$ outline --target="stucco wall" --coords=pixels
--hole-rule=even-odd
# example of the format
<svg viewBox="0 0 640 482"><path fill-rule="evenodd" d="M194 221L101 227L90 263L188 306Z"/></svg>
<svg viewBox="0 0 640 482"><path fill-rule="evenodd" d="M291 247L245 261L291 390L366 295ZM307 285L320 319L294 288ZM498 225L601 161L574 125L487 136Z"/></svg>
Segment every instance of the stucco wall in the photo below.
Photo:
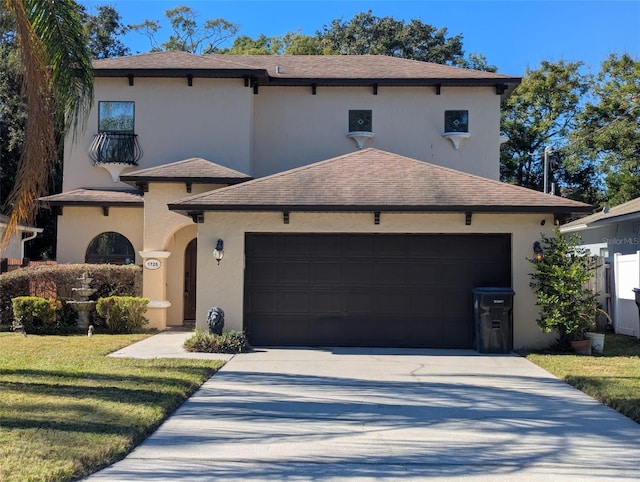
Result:
<svg viewBox="0 0 640 482"><path fill-rule="evenodd" d="M380 87L374 96L370 87L317 87L317 95L312 95L309 87L271 87L260 89L260 94L255 97L255 149L254 175L258 177L356 151L356 142L348 137L348 110L372 110L372 127L375 137L366 141L364 147L372 147L440 165L495 179L499 178L499 119L500 97L496 95L494 88L442 88L440 95L436 95L434 87ZM463 140L459 149L455 151L450 140L443 138L445 110L469 110L469 139Z"/></svg>
<svg viewBox="0 0 640 482"><path fill-rule="evenodd" d="M356 151L356 143L348 137L348 110L353 109L372 110L374 138L365 143L365 147L373 147L498 180L500 98L491 87L443 87L439 96L433 87L379 87L377 95L373 95L370 87L319 87L313 96L309 87L261 87L257 95L239 79L195 79L189 88L185 79L136 78L132 87L125 78L95 78L95 104L88 118L86 130L74 141L69 136L65 153L63 191L84 187L107 188L131 188L126 184L112 181L110 174L102 167L92 166L88 151L98 127L98 101L135 101L135 131L144 154L138 166L132 169L143 169L197 156L257 177ZM456 151L449 140L442 137L445 110L469 110L469 138L463 141Z"/></svg>
<svg viewBox="0 0 640 482"><path fill-rule="evenodd" d="M144 154L136 169L142 169L182 160L192 157L200 157L247 173L250 169L253 90L244 87L243 81L238 79L194 79L193 86L189 87L185 78L173 79L136 78L133 86L129 86L127 78L95 78L95 104L87 120L87 127L75 142L69 137L65 151L63 191L68 191L79 187L130 188L130 186L119 182L114 183L105 168L92 166L88 150L98 129L98 116L97 107L99 101L135 101L135 131Z"/></svg>
<svg viewBox="0 0 640 482"><path fill-rule="evenodd" d="M143 242L142 238L143 232L143 208L128 208L112 207L109 211L109 216L103 216L102 207L75 207L69 206L63 208L63 214L58 217L58 238L56 259L60 263L84 263L87 246L94 237L104 232L111 231L117 232L123 235L132 243L136 256L135 263L139 265L142 261L138 253L142 248Z"/></svg>
<svg viewBox="0 0 640 482"><path fill-rule="evenodd" d="M226 329L242 330L244 278L244 249L245 233L425 233L456 233L465 234L512 233L512 267L513 287L516 293L514 300L514 344L516 348L548 345L553 338L540 332L535 320L538 311L535 305L535 296L529 286L530 262L526 260L532 256L532 243L539 238L541 232L550 232L548 227L553 225L553 217L540 215L516 215L474 214L471 226L465 226L464 214L382 214L380 226L373 224L373 213L290 213L290 224L283 224L282 213L220 213L210 212L205 214L205 223L198 225L198 287L197 326L204 329L206 325L206 313L211 306L220 305L226 312ZM210 253L218 238L224 239L225 256L218 267ZM546 228L540 225L544 218Z"/></svg>

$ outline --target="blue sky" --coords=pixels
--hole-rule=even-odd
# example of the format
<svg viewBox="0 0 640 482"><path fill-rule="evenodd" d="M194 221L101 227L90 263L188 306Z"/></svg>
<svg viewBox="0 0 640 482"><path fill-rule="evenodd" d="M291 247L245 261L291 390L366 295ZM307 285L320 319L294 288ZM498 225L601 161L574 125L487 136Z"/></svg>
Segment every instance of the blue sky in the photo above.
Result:
<svg viewBox="0 0 640 482"><path fill-rule="evenodd" d="M610 53L628 53L640 59L640 0L579 1L505 0L492 1L478 0L457 1L413 0L408 1L366 0L209 0L177 0L173 1L145 0L80 0L90 11L100 4L113 5L121 15L125 24L141 23L145 19L164 20L164 10L180 5L189 5L200 14L201 19L221 17L240 26L239 34L255 38L262 33L268 36L283 35L290 31L299 31L310 36L337 17L347 21L358 13L371 9L374 15L381 17L388 16L407 21L415 18L439 28L446 27L450 35L462 34L465 53L477 52L485 55L489 63L498 66L499 72L516 76L522 76L527 68L536 69L541 60L557 61L562 59L570 61L582 61L594 72L598 72L600 62ZM149 51L149 40L141 34L130 33L123 40L133 53ZM169 35L169 28L165 27L159 34L159 41Z"/></svg>

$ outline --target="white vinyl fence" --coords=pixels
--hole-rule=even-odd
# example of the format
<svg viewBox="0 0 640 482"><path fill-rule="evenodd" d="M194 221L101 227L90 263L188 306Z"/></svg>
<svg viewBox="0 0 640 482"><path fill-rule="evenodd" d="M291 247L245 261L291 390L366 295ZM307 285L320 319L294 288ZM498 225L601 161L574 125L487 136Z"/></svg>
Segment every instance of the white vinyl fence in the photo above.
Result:
<svg viewBox="0 0 640 482"><path fill-rule="evenodd" d="M622 255L618 253L614 254L613 266L614 282L612 289L613 307L613 324L616 333L634 336L640 339L640 320L638 308L635 302L635 297L634 288L640 288L640 250L634 254Z"/></svg>

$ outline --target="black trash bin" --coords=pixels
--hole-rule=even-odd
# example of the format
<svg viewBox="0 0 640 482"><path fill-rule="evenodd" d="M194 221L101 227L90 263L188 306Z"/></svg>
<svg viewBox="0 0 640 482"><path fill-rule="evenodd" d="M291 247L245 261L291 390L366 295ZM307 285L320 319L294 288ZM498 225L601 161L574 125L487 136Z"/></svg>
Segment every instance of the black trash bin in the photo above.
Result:
<svg viewBox="0 0 640 482"><path fill-rule="evenodd" d="M633 289L635 296L635 302L639 310L639 314L640 312L640 288L633 288Z"/></svg>
<svg viewBox="0 0 640 482"><path fill-rule="evenodd" d="M478 287L473 290L475 327L474 346L479 353L510 353L513 349L513 320L512 315L514 290L510 288L498 287Z"/></svg>

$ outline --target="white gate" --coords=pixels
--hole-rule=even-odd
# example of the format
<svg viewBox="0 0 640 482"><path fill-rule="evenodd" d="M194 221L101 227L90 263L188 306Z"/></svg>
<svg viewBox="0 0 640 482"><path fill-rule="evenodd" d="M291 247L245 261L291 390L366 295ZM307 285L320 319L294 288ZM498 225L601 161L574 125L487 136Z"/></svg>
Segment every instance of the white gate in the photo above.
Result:
<svg viewBox="0 0 640 482"><path fill-rule="evenodd" d="M615 332L640 338L640 320L638 308L635 302L635 297L634 288L640 288L640 251L634 254L624 255L617 253L614 254L613 270L615 280L613 290L614 306L613 321Z"/></svg>

